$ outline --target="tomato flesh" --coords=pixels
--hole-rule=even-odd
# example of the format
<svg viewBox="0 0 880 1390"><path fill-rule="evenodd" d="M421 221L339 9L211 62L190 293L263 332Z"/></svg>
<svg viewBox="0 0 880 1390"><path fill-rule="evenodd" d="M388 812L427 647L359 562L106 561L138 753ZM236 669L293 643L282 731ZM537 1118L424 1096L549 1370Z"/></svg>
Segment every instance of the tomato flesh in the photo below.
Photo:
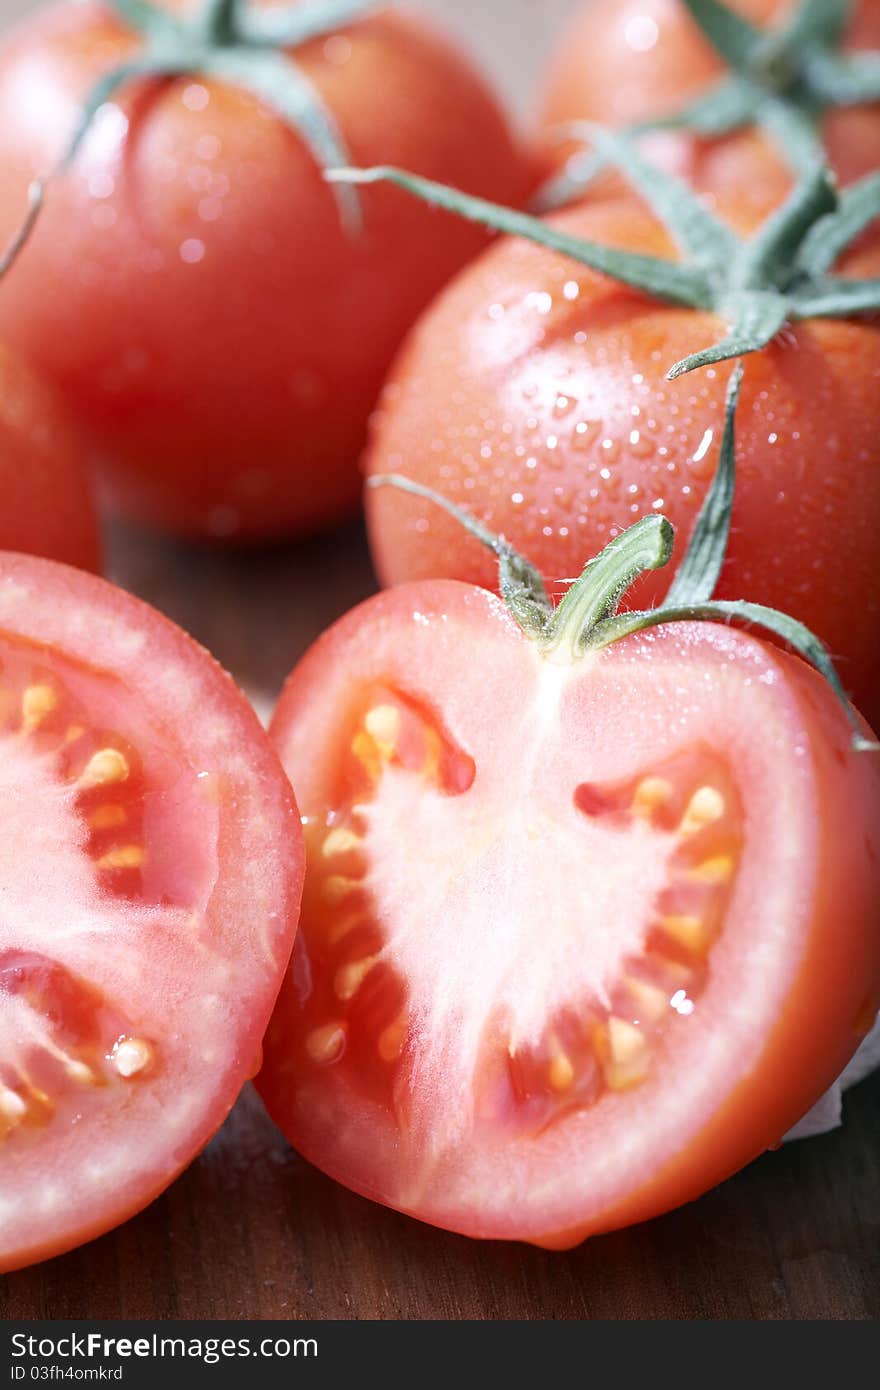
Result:
<svg viewBox="0 0 880 1390"><path fill-rule="evenodd" d="M78 1243L135 1211L164 1187L220 1124L249 1070L289 952L301 874L300 834L286 782L245 702L204 653L152 610L100 581L49 563L0 556L0 799L7 808L0 851L0 1267L9 1268ZM255 867L237 858L235 833L243 833L267 882L254 893Z"/></svg>
<svg viewBox="0 0 880 1390"><path fill-rule="evenodd" d="M872 917L880 886L872 851L880 833L878 769L850 752L845 721L813 672L745 635L703 626L663 628L566 667L544 659L491 596L452 582L404 587L364 605L317 644L290 679L272 729L306 815L308 865L301 931L267 1039L260 1087L275 1118L305 1155L356 1190L453 1230L560 1245L694 1197L779 1138L831 1081L851 1054L877 995L880 945ZM854 849L827 818L840 795L867 836ZM824 975L841 922L847 968ZM816 720L832 733L834 759L821 748ZM811 1035L792 1053L792 1032L807 1026Z"/></svg>

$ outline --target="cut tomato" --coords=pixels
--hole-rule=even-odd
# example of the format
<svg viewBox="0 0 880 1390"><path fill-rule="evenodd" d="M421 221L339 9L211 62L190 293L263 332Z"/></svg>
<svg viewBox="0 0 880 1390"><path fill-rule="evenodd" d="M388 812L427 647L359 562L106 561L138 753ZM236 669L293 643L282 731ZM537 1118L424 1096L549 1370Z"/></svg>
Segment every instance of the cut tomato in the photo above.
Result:
<svg viewBox="0 0 880 1390"><path fill-rule="evenodd" d="M302 839L288 783L252 711L231 682L201 648L153 610L104 582L53 563L0 555L0 798L6 809L0 853L0 1263L5 1270L56 1253L105 1230L146 1204L185 1166L221 1123L251 1070L291 947L303 870Z"/></svg>
<svg viewBox="0 0 880 1390"><path fill-rule="evenodd" d="M745 632L699 623L676 623L632 635L572 662L528 639L498 597L452 580L402 586L369 600L327 632L294 670L271 729L305 813L308 867L301 932L269 1033L258 1085L274 1118L301 1152L346 1186L453 1231L559 1246L660 1212L699 1194L780 1139L841 1071L876 1009L880 962L876 912L880 891L880 770L876 756L854 753L844 711L813 669Z"/></svg>

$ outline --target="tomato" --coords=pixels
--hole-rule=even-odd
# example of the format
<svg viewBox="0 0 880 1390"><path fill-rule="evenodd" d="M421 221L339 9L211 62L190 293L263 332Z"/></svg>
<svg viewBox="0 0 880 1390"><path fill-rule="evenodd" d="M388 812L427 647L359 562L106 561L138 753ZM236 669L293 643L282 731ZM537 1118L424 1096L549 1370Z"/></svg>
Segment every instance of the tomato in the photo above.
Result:
<svg viewBox="0 0 880 1390"><path fill-rule="evenodd" d="M68 173L52 182L31 240L0 287L0 331L56 384L91 440L111 505L132 518L195 537L248 538L306 530L357 507L357 460L370 408L401 336L431 296L486 241L484 232L414 205L395 191L375 190L362 198L363 233L345 230L334 195L301 138L243 90L195 75L158 83L128 82L107 102ZM509 203L522 200L533 177L492 97L461 56L419 22L383 12L296 50L297 62L328 107L355 164L390 158ZM137 52L139 39L107 8L87 3L54 6L17 29L0 50L0 242L21 219L27 180L50 167L68 142L84 99L98 76Z"/></svg>
<svg viewBox="0 0 880 1390"><path fill-rule="evenodd" d="M86 472L83 447L61 412L57 399L9 349L0 344L0 548L41 555L94 571L101 565L98 526Z"/></svg>
<svg viewBox="0 0 880 1390"><path fill-rule="evenodd" d="M880 972L876 910L880 885L880 758L853 751L844 711L812 668L741 630L678 622L628 637L575 661L537 647L494 594L456 581L428 581L385 591L341 618L306 654L285 687L271 730L305 813L308 864L300 933L269 1031L257 1084L273 1117L304 1156L354 1190L432 1223L472 1235L566 1247L593 1233L650 1217L694 1197L779 1140L838 1073L873 1017Z"/></svg>
<svg viewBox="0 0 880 1390"><path fill-rule="evenodd" d="M550 250L510 238L493 246L445 291L420 321L398 358L381 401L365 466L368 473L401 472L468 506L469 510L532 557L556 593L610 537L644 511L662 511L686 538L715 469L728 368L724 365L666 381L665 373L677 359L722 337L728 325L719 315L661 303L617 284ZM876 322L815 320L796 323L764 349L748 355L739 414L737 485L732 534L719 597L742 595L793 614L820 636L838 659L842 680L869 721L880 721L879 578L875 543L880 525L878 378L880 374L880 330ZM368 499L371 544L380 579L386 584L445 576L493 586L493 563L480 546L444 514L392 489L379 488ZM602 243L674 259L678 253L656 219L631 199L586 203L552 219L552 225ZM861 250L849 254L840 267L852 276L875 276L880 268L880 245L870 235ZM750 206L722 205L727 223L748 234L760 223ZM640 581L639 603L656 603L669 581L662 572Z"/></svg>
<svg viewBox="0 0 880 1390"><path fill-rule="evenodd" d="M576 147L558 141L558 127L583 119L624 126L674 115L708 92L725 74L725 64L680 0L589 0L577 10L550 66L542 108L542 125L548 163L560 166ZM792 176L777 147L759 131L744 129L712 140L684 132L664 132L650 136L646 146L658 162L689 179L697 189L708 192L735 192L742 198L785 193ZM876 169L880 144L880 107L875 104L827 109L820 130L832 167L844 185ZM845 31L843 50L880 49L880 4L875 0L859 0ZM758 26L779 28L797 7L791 0L726 0L730 7Z"/></svg>
<svg viewBox="0 0 880 1390"><path fill-rule="evenodd" d="M255 1062L294 934L303 870L302 835L288 783L249 705L207 653L161 615L102 580L48 561L2 554L0 564L0 790L6 811L0 853L0 1268L9 1269L61 1252L108 1229L150 1202L197 1153L221 1123Z"/></svg>

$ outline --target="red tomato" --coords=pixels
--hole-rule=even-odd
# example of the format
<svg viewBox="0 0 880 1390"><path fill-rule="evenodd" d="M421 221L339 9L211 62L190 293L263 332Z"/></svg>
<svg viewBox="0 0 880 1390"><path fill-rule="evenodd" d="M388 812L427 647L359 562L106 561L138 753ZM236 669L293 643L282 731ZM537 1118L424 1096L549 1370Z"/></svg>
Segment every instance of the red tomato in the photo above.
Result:
<svg viewBox="0 0 880 1390"><path fill-rule="evenodd" d="M259 1087L273 1116L303 1155L356 1191L430 1222L469 1234L568 1247L586 1235L650 1217L696 1196L777 1141L833 1080L869 1026L880 982L880 759L854 752L844 711L812 668L743 632L701 623L656 628L567 664L543 657L496 597L471 586L441 580L387 590L348 614L314 644L286 685L271 731L305 812L308 866L301 929L267 1039Z"/></svg>
<svg viewBox="0 0 880 1390"><path fill-rule="evenodd" d="M675 114L715 85L726 71L723 62L680 0L589 0L576 13L551 65L541 114L549 163L560 165L575 148L554 138L554 128L581 119L622 126ZM774 146L762 134L751 129L710 141L683 132L651 136L647 147L661 164L688 178L700 190L719 192L733 190L746 199L753 192L782 194L791 184L790 172ZM843 184L851 182L877 168L880 145L880 106L869 105L827 111L821 131L831 164ZM880 49L880 4L875 0L858 0L846 34L844 49ZM756 24L778 27L792 10L792 0L727 0L728 5Z"/></svg>
<svg viewBox="0 0 880 1390"><path fill-rule="evenodd" d="M0 346L0 548L45 556L94 571L101 567L98 526L87 479L82 446L61 415L57 399L4 345Z"/></svg>
<svg viewBox="0 0 880 1390"><path fill-rule="evenodd" d="M727 365L666 381L665 372L678 359L722 337L725 326L714 315L654 302L546 249L515 239L493 246L438 299L414 330L391 373L366 460L367 473L401 472L458 501L532 558L557 593L616 532L650 509L669 516L683 545L714 472L721 435ZM866 322L817 320L798 324L763 351L748 355L738 417L736 498L728 557L717 597L746 597L793 614L820 636L839 660L840 677L870 721L880 721L880 577L875 540L880 531L880 327ZM372 491L367 504L374 558L383 583L442 576L494 586L494 564L483 548L440 511L389 487ZM631 201L593 202L556 219L568 231L620 247L675 258L675 247L651 215ZM843 263L849 274L874 275L880 268L877 240ZM643 580L638 603L653 604L665 593L670 577L662 571ZM729 222L748 233L761 221L740 206Z"/></svg>
<svg viewBox="0 0 880 1390"><path fill-rule="evenodd" d="M186 635L143 603L98 579L50 562L2 554L0 567L0 791L7 810L0 854L2 941L0 948L0 1173L0 1268L9 1269L55 1254L107 1230L151 1201L200 1150L225 1117L253 1066L291 946L303 874L302 835L288 783L251 709L216 663Z"/></svg>
<svg viewBox="0 0 880 1390"><path fill-rule="evenodd" d="M113 506L136 519L194 536L246 538L304 530L355 508L359 496L356 463L369 411L399 339L429 298L486 240L481 230L435 214L393 191L372 189L362 198L366 227L360 237L343 231L333 193L301 139L245 92L194 76L158 84L128 83L106 108L67 176L51 187L35 234L0 289L1 331L58 385L92 440ZM462 57L418 22L385 13L297 50L297 59L331 112L356 164L389 159L507 203L521 201L531 176L494 101ZM0 241L21 218L27 180L50 166L69 140L82 100L98 76L136 51L139 41L110 10L90 3L57 6L29 21L7 39L0 55Z"/></svg>

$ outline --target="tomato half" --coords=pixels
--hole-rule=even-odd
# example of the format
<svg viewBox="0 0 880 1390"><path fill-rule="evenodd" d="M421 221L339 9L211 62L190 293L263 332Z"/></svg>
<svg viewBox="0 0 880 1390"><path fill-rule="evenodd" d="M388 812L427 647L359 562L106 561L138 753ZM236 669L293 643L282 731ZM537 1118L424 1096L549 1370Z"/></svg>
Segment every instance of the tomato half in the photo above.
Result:
<svg viewBox="0 0 880 1390"><path fill-rule="evenodd" d="M0 797L5 808L0 863L0 1268L9 1269L57 1253L108 1229L145 1205L190 1161L222 1122L255 1061L292 942L303 873L302 838L293 798L275 754L243 696L205 651L155 611L101 580L50 562L0 554Z"/></svg>
<svg viewBox="0 0 880 1390"><path fill-rule="evenodd" d="M740 631L700 624L659 627L568 664L544 657L492 594L457 582L433 582L387 590L340 620L307 654L285 687L271 730L305 813L308 865L300 934L267 1038L258 1085L272 1115L304 1156L356 1191L430 1222L475 1236L516 1238L561 1248L595 1232L646 1218L694 1197L776 1142L837 1075L872 1020L880 979L876 913L880 883L880 759L853 751L843 710L810 667Z"/></svg>
<svg viewBox="0 0 880 1390"><path fill-rule="evenodd" d="M309 529L358 506L357 462L369 411L403 333L436 290L485 243L485 233L450 217L439 217L393 191L372 189L361 200L366 227L360 235L344 231L333 193L302 139L243 90L195 76L162 82L129 82L105 107L67 175L53 182L32 239L0 287L0 331L57 385L90 439L113 507L135 519L192 536L248 538ZM355 164L391 160L511 204L523 200L532 177L497 104L462 56L419 22L384 12L296 50L297 63L323 99ZM137 52L139 40L108 8L87 2L55 6L17 28L0 49L0 243L22 218L28 180L52 166L71 137L83 99L99 76Z"/></svg>
<svg viewBox="0 0 880 1390"><path fill-rule="evenodd" d="M558 594L611 537L645 512L662 511L687 538L716 468L729 367L707 368L669 383L665 373L679 358L721 338L728 325L714 315L652 301L542 247L508 238L492 247L446 290L418 323L397 360L376 414L366 472L404 474L463 504L532 559ZM794 325L766 348L747 357L737 432L737 486L728 556L717 597L747 597L796 616L821 637L838 660L842 681L871 723L880 721L880 574L876 562L876 537L880 530L880 328L875 322L816 320ZM495 567L485 550L442 512L392 488L378 488L367 495L371 545L380 577L385 584L446 576L494 587ZM631 199L584 204L552 219L562 229L609 245L675 259L678 252L653 217ZM841 271L856 276L877 275L880 259L876 235L842 261ZM763 219L748 208L726 203L718 209L738 231L751 234ZM642 579L635 598L641 606L658 602L670 582L665 571Z"/></svg>
<svg viewBox="0 0 880 1390"><path fill-rule="evenodd" d="M57 399L10 350L0 343L0 548L43 556L93 571L101 567L98 525L85 466L85 451L64 416Z"/></svg>
<svg viewBox="0 0 880 1390"><path fill-rule="evenodd" d="M674 115L711 89L724 76L724 64L680 0L587 0L574 16L559 45L547 76L541 119L547 163L560 166L575 147L558 139L558 127L582 119L620 127ZM702 192L734 193L742 199L784 194L792 183L791 173L774 144L758 131L748 130L709 140L684 132L664 132L647 137L646 148L657 162L687 179ZM842 184L849 183L875 170L880 146L880 107L873 104L828 110L823 117L821 132L830 162ZM844 36L843 50L880 49L880 4L875 0L858 0ZM728 0L729 6L759 26L778 27L794 7L793 0Z"/></svg>

